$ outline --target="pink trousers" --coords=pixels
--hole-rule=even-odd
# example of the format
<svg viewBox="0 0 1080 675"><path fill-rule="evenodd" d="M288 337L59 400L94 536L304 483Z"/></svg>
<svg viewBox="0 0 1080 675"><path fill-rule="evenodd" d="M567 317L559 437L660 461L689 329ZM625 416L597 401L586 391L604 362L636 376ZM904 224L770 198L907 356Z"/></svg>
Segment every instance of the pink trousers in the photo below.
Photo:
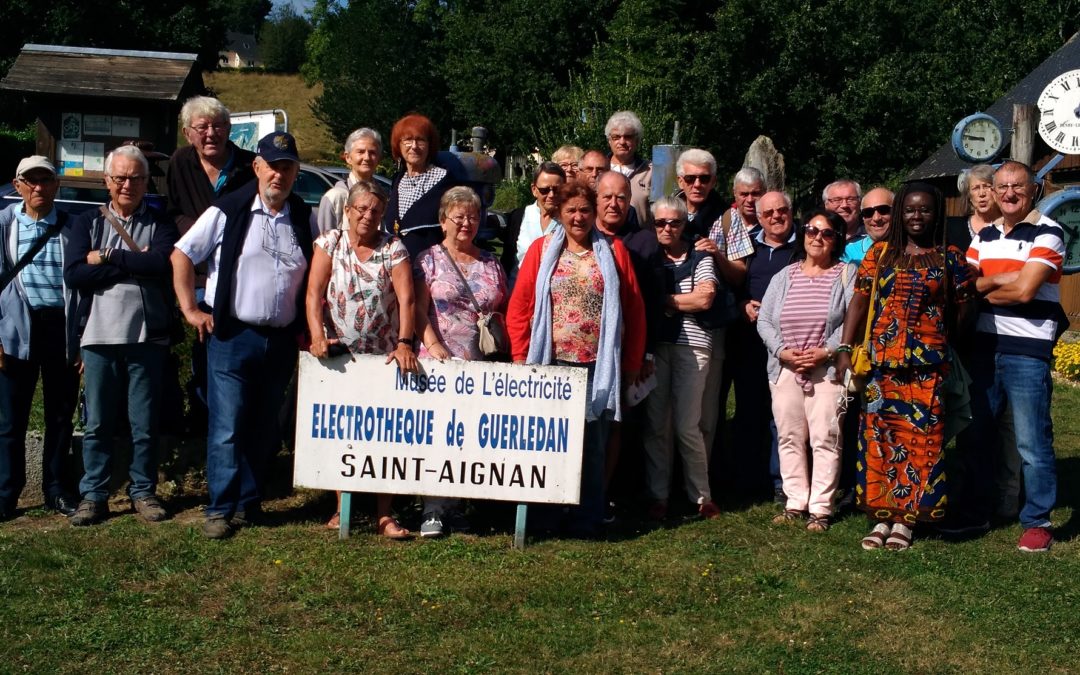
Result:
<svg viewBox="0 0 1080 675"><path fill-rule="evenodd" d="M777 383L770 384L773 414L777 428L780 469L784 491L787 497L786 510L809 511L812 515L830 516L833 509L832 501L839 481L842 441L838 399L844 387L826 378L826 367L821 366L811 376L812 390L807 392L796 382L794 371L783 367Z"/></svg>

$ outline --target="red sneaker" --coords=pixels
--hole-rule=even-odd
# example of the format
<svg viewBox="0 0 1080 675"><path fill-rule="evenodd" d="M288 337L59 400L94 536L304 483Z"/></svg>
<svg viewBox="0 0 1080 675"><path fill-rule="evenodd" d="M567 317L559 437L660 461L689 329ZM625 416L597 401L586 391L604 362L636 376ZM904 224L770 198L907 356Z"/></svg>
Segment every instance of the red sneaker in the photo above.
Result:
<svg viewBox="0 0 1080 675"><path fill-rule="evenodd" d="M719 517L720 513L720 510L712 500L699 505L699 515L705 519L711 519Z"/></svg>
<svg viewBox="0 0 1080 675"><path fill-rule="evenodd" d="M1018 542L1018 549L1023 552L1044 552L1050 549L1054 541L1052 533L1048 528L1040 527L1026 528Z"/></svg>

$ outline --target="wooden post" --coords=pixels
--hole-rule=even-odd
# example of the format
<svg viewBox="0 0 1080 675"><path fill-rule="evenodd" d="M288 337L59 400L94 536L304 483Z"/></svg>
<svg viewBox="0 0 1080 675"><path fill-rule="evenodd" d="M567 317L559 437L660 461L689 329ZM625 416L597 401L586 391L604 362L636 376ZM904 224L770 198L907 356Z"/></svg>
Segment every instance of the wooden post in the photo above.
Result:
<svg viewBox="0 0 1080 675"><path fill-rule="evenodd" d="M1039 114L1036 106L1027 104L1013 104L1013 128L1011 144L1011 159L1021 162L1030 167L1034 157L1034 146Z"/></svg>

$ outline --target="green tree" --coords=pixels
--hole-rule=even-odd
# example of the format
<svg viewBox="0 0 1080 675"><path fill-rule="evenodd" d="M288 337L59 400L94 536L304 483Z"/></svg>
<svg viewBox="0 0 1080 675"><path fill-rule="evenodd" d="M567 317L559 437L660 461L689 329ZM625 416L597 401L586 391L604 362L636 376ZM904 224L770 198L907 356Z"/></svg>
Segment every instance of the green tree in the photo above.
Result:
<svg viewBox="0 0 1080 675"><path fill-rule="evenodd" d="M263 25L259 33L258 47L261 61L267 70L291 73L298 73L306 58L306 41L312 31L312 27L308 20L298 15L288 4L275 11Z"/></svg>
<svg viewBox="0 0 1080 675"><path fill-rule="evenodd" d="M271 0L218 0L219 10L222 16L222 20L227 30L254 35L259 33L266 19L273 9L273 4Z"/></svg>
<svg viewBox="0 0 1080 675"><path fill-rule="evenodd" d="M528 152L541 143L558 145L557 133L544 133L556 111L554 103L563 98L594 44L604 39L607 23L617 3L612 0L585 2L573 0L459 0L449 3L443 22L444 36L441 48L444 60L442 65L455 122L463 126L482 124L492 132L492 142L502 150Z"/></svg>
<svg viewBox="0 0 1080 675"><path fill-rule="evenodd" d="M368 0L343 6L332 0L317 0L311 13L314 30L308 41L308 58L302 71L310 82L322 82L325 91L313 104L314 113L326 123L336 137L342 138L358 126L369 126L387 134L395 121L408 112L415 111L425 114L441 129L449 129L449 109L446 98L447 87L438 67L441 54L437 51L440 9L438 4L405 0Z"/></svg>

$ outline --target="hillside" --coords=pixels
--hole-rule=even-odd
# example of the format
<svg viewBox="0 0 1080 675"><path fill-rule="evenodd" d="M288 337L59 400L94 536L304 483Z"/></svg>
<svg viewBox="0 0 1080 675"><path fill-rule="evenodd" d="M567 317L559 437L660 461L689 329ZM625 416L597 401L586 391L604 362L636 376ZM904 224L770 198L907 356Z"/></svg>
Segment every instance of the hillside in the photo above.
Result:
<svg viewBox="0 0 1080 675"><path fill-rule="evenodd" d="M322 92L321 84L308 88L300 76L252 72L221 71L203 74L205 85L232 111L237 112L280 108L287 112L289 120L289 130L296 137L301 159L308 162L320 163L331 162L339 163L340 143L332 138L327 128L312 113L310 103Z"/></svg>

